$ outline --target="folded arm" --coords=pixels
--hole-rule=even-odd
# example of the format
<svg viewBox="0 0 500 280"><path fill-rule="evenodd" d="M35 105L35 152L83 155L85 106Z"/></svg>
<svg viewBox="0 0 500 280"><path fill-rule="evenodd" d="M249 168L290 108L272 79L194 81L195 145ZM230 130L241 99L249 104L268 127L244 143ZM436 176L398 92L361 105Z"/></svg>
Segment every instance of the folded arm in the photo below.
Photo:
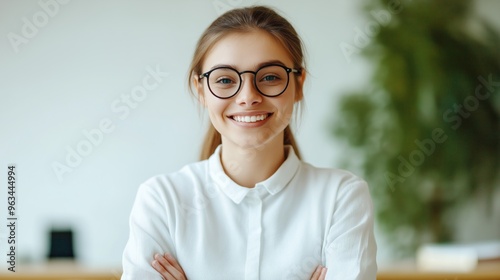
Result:
<svg viewBox="0 0 500 280"><path fill-rule="evenodd" d="M363 181L356 181L339 188L336 201L336 205L332 217L332 225L327 236L325 252L326 262L325 264L329 270L326 280L367 280L376 279L377 268L376 261L376 244L373 231L373 208L371 199L367 184Z"/></svg>
<svg viewBox="0 0 500 280"><path fill-rule="evenodd" d="M161 279L161 276L150 266L155 254L158 253L162 254L167 253L173 254L175 248L171 237L167 221L168 217L168 206L165 202L165 195L158 193L153 187L146 185L141 185L138 191L131 213L129 222L130 230L129 238L122 257L123 271L122 280L143 279Z"/></svg>

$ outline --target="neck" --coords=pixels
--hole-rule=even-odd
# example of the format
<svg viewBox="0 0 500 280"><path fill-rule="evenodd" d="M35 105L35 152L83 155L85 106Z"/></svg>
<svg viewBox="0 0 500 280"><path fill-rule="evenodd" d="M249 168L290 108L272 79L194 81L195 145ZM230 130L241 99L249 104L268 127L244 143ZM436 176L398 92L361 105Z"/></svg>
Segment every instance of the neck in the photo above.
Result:
<svg viewBox="0 0 500 280"><path fill-rule="evenodd" d="M253 188L257 183L265 180L275 173L277 169L281 166L285 159L284 146L282 138L276 137L279 141L274 141L258 147L242 147L228 141L223 141L221 156L222 165L227 175L235 182L239 185L250 188Z"/></svg>

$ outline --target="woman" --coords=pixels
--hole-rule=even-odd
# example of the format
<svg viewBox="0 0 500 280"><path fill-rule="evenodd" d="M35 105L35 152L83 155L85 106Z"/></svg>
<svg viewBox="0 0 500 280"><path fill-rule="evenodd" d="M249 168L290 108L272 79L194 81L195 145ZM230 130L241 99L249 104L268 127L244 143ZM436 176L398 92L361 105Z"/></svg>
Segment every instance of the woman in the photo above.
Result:
<svg viewBox="0 0 500 280"><path fill-rule="evenodd" d="M289 126L294 107L303 99L303 86L306 76L301 40L290 23L271 9L257 6L229 11L214 21L203 34L198 43L189 73L190 89L195 91L199 101L208 111L211 123L202 151L202 161L188 165L175 173L153 177L140 187L130 217L130 236L123 255L123 279L338 279L376 279L376 246L373 234L373 211L367 184L352 174L341 170L316 168L300 160L297 147Z"/></svg>

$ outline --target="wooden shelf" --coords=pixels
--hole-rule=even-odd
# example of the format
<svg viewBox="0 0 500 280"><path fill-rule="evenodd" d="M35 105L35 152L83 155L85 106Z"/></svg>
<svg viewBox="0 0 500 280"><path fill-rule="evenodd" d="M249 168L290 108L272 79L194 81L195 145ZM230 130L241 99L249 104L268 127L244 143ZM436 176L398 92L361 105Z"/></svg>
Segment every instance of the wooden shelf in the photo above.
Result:
<svg viewBox="0 0 500 280"><path fill-rule="evenodd" d="M121 268L98 268L85 266L74 262L66 261L58 261L54 262L51 262L39 264L20 265L16 265L16 272L7 271L7 267L2 268L0 272L0 280L119 280L121 276Z"/></svg>
<svg viewBox="0 0 500 280"><path fill-rule="evenodd" d="M475 270L470 272L429 272L418 270L414 263L402 263L398 265L393 265L389 267L381 267L377 276L377 280L500 280L500 261L483 261L485 262L480 262Z"/></svg>
<svg viewBox="0 0 500 280"><path fill-rule="evenodd" d="M102 268L88 267L72 262L50 262L50 263L23 265L16 266L16 272L9 272L5 266L0 272L0 280L119 280L121 276L121 268ZM491 261L489 262L480 262L476 270L467 273L435 272L431 272L419 271L413 263L403 263L379 268L377 280L500 280L500 261Z"/></svg>

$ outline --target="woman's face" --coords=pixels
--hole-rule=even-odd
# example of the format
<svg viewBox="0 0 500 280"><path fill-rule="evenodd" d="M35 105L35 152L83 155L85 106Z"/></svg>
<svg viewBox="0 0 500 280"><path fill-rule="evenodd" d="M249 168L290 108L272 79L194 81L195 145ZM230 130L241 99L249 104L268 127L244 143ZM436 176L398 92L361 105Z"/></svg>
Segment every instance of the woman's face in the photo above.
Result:
<svg viewBox="0 0 500 280"><path fill-rule="evenodd" d="M304 70L301 76L290 72L288 88L280 95L275 97L267 97L259 93L253 84L254 74L250 73L241 74L242 81L241 88L235 96L227 99L220 99L213 95L208 87L206 77L200 80L195 79L195 86L198 91L202 104L208 109L210 120L222 137L222 142L244 148L257 148L265 144L283 142L283 131L289 123L292 115L294 102L299 101L305 75ZM232 67L239 72L246 71L256 71L262 66L269 63L281 64L289 68L293 68L293 63L287 51L279 41L264 31L257 30L246 33L235 33L227 35L217 42L207 54L203 63L202 74L222 65Z"/></svg>

